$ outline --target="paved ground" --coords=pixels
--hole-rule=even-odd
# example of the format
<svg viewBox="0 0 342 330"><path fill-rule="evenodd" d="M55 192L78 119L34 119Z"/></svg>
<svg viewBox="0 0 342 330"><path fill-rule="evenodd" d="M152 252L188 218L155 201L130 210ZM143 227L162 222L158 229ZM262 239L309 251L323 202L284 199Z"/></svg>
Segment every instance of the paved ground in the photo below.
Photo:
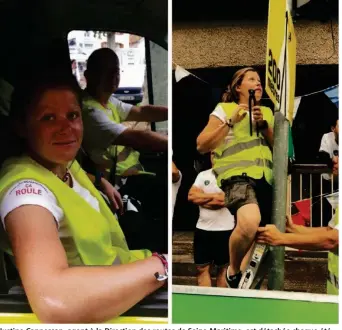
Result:
<svg viewBox="0 0 342 330"><path fill-rule="evenodd" d="M284 287L285 291L305 292L314 293L326 293L327 264L327 252L315 252L299 251L287 248L285 256L285 280ZM173 236L173 253L172 257L173 263L173 272L172 283L184 285L197 285L196 278L196 268L193 261L193 252L192 248L193 236L193 232L175 232ZM267 289L267 277L263 284L262 289ZM215 283L215 268L212 274Z"/></svg>

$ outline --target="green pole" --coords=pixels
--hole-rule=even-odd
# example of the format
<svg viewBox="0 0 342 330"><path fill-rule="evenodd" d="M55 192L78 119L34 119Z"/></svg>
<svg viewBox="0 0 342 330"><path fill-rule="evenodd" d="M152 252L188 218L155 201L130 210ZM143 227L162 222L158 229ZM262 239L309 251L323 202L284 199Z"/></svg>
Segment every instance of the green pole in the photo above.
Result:
<svg viewBox="0 0 342 330"><path fill-rule="evenodd" d="M274 117L275 124L274 129L273 163L273 174L274 180L273 191L272 222L281 232L285 232L286 220L287 185L288 155L289 122L280 111L276 111ZM270 247L270 265L268 277L268 290L284 290L284 261L285 247Z"/></svg>

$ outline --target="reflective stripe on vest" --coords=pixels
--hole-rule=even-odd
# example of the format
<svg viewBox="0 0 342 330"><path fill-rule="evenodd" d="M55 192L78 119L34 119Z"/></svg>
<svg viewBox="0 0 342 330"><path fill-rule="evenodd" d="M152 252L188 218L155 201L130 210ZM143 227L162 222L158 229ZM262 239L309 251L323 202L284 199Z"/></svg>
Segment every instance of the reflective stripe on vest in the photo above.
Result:
<svg viewBox="0 0 342 330"><path fill-rule="evenodd" d="M240 152L260 145L267 146L268 146L267 142L263 139L256 139L246 142L241 142L231 146L227 147L222 154L223 155L214 154L217 159L223 158Z"/></svg>
<svg viewBox="0 0 342 330"><path fill-rule="evenodd" d="M266 181L272 185L273 174L272 173L273 161L272 152L262 134L257 135L254 128L252 136L250 135L249 124L249 116L248 112L244 119L234 125L231 132L220 145L214 151L214 155L213 168L214 172L217 176L217 181L220 187L221 181L236 175L241 175L245 173L249 176L255 179L259 179L265 176ZM224 111L227 118L231 117L233 112L238 105L235 103L220 103L219 105ZM271 110L265 107L261 107L265 120L273 127L273 115Z"/></svg>
<svg viewBox="0 0 342 330"><path fill-rule="evenodd" d="M249 168L247 167L257 166L262 167L264 166L272 170L273 164L271 161L262 159L256 159L253 161L241 160L241 161L225 166L215 168L215 172L219 175L227 171L228 170L239 167Z"/></svg>
<svg viewBox="0 0 342 330"><path fill-rule="evenodd" d="M139 161L140 153L132 148L120 146L117 146L117 153L118 151L117 158L117 175L125 176L130 175L130 172L143 172L144 170L143 166L141 165Z"/></svg>

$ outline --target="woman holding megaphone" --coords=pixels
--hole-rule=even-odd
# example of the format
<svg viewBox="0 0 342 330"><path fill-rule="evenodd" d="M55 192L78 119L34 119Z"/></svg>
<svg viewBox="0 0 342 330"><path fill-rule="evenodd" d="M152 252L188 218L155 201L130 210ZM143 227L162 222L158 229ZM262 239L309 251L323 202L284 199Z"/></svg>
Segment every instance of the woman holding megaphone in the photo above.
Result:
<svg viewBox="0 0 342 330"><path fill-rule="evenodd" d="M197 138L197 148L200 153L214 152L213 169L216 175L218 184L225 193L225 200L227 208L237 219L236 226L230 238L229 244L230 264L227 271L226 281L229 288L237 288L242 276L240 267L243 259L253 243L258 227L270 223L272 206L272 182L273 178L272 169L272 154L274 117L271 109L260 105L263 91L259 75L254 68L247 67L237 71L233 76L232 80L222 96L222 102L218 104L210 116L206 126Z"/></svg>

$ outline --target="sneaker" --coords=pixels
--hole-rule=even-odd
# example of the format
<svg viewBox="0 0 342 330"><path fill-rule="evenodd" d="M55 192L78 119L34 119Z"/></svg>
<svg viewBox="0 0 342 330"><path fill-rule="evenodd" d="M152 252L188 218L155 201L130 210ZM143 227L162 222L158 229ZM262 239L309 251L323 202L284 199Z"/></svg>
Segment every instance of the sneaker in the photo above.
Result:
<svg viewBox="0 0 342 330"><path fill-rule="evenodd" d="M234 275L230 276L228 274L229 266L226 273L226 283L229 288L238 288L240 281L242 277L242 273L241 271L238 273Z"/></svg>

